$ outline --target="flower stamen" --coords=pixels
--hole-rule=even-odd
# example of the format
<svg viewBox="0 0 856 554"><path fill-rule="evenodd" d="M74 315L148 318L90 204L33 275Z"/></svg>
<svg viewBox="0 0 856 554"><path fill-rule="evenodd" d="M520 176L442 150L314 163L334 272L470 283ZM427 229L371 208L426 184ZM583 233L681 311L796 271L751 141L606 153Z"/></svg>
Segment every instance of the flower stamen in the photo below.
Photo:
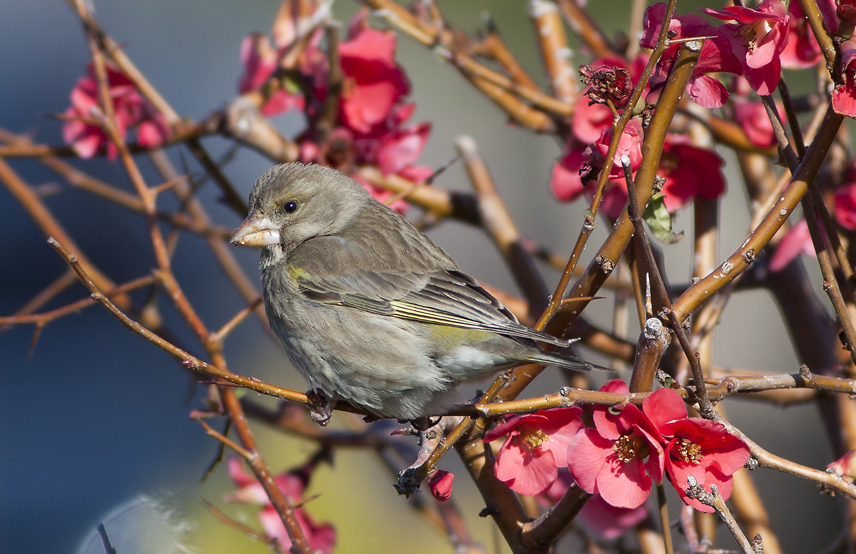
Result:
<svg viewBox="0 0 856 554"><path fill-rule="evenodd" d="M612 448L619 460L624 463L628 463L637 457L641 457L640 453L644 444L642 439L638 436L634 434L627 434L629 435L624 435L615 441Z"/></svg>
<svg viewBox="0 0 856 554"><path fill-rule="evenodd" d="M519 426L520 433L519 437L529 448L533 450L547 441L549 437L543 430L529 427L524 425Z"/></svg>
<svg viewBox="0 0 856 554"><path fill-rule="evenodd" d="M694 464L700 464L700 462L703 457L701 446L683 437L678 444L677 451L680 456L684 461Z"/></svg>

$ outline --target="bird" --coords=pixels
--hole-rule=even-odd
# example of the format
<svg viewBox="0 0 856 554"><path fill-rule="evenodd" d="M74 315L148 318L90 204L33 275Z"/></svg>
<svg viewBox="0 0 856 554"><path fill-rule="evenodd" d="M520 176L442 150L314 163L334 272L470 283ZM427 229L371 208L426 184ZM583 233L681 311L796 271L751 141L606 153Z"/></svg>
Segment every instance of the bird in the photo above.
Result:
<svg viewBox="0 0 856 554"><path fill-rule="evenodd" d="M345 400L375 418L394 418L406 423L441 416L464 403L457 389L462 383L478 381L524 363L551 364L582 372L593 368L592 364L563 353L547 351L537 343L566 347L571 342L521 325L513 314L406 218L371 196L358 182L331 167L296 162L276 165L257 179L249 198L249 215L232 236L231 244L261 248L260 267L264 304L269 322L293 365L310 386L312 419L326 425L337 402Z"/></svg>

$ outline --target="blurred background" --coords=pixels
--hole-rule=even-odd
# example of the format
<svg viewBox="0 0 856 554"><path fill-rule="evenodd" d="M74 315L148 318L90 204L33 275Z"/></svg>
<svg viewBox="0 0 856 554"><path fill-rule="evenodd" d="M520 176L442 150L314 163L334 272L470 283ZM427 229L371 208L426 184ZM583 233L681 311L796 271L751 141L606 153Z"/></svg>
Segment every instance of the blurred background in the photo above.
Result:
<svg viewBox="0 0 856 554"><path fill-rule="evenodd" d="M218 447L187 414L202 405L192 380L171 357L127 331L104 310L94 307L47 325L31 356L32 326L19 326L0 335L0 552L49 554L73 552L109 513L145 494L157 498L196 528L192 535L198 552L266 552L265 547L218 523L199 503L202 497L223 507L222 495L233 489L222 465L205 484L199 484ZM505 124L507 119L431 52L401 37L397 56L409 75L417 108L412 122L431 121L434 130L420 164L440 167L454 156L454 139L461 135L473 136L522 232L536 242L567 256L580 229L584 204L557 204L549 189L550 168L563 145ZM96 17L180 114L199 120L235 96L240 72L239 49L242 38L253 31L269 32L279 1L114 0L95 3ZM0 127L48 144L61 144L60 122L47 116L61 113L69 106L69 92L84 72L90 56L78 21L64 1L0 2ZM338 451L334 467L322 467L308 491L314 519L333 522L338 532L338 552L453 552L448 539L405 505L392 488L393 478L368 451ZM143 220L86 193L62 185L46 203L90 258L118 283L147 274L154 263ZM716 365L793 374L799 366L773 302L762 293L740 293L731 301L716 337ZM66 266L5 188L0 189L0 315L11 314L65 271ZM772 516L772 524L787 552L819 552L842 527L838 500L818 493L816 485L769 471L753 472ZM782 456L815 468L833 461L814 407L779 408L731 402L729 414L735 423L765 447ZM174 270L189 297L210 328L222 326L242 305L200 239L186 234L179 243ZM482 26L481 13L489 10L510 47L536 79L544 80L524 3L509 0L438 1L449 21L469 32ZM306 387L256 321L250 318L229 337L225 350L233 371L301 390ZM515 293L514 284L491 242L476 229L449 221L432 231L431 236L479 280ZM441 466L459 475L454 488L474 535L491 552L506 552L490 520L476 517L484 506L454 455ZM750 217L737 175L728 173L730 192L722 202L723 257L743 241ZM276 473L305 461L314 446L255 426L270 468ZM244 196L272 162L247 149L226 166L225 172ZM629 1L591 2L595 17L609 34L628 25ZM689 239L663 249L672 283L687 281L690 269ZM56 176L32 160L10 160L14 168L29 183L53 191ZM96 160L84 163L87 172L130 189L121 164ZM215 221L236 228L240 218L217 203L217 192L209 185L199 194ZM469 184L459 165L444 174L434 186L466 190ZM612 303L603 299L585 312L594 321L608 326ZM358 7L352 1L336 0L333 15L346 25ZM287 137L300 131L300 117L287 115L273 120ZM256 278L257 252L237 251L246 270ZM559 381L546 375L527 394L555 391ZM225 507L231 515L256 526L255 510ZM203 142L217 158L230 144L216 137ZM54 307L86 296L80 285L62 295ZM584 263L606 235L602 224L592 239ZM173 325L184 344L194 345L193 336L181 324ZM680 2L680 13L695 12L698 3ZM175 147L169 154L179 167L186 158ZM689 216L681 216L676 227L691 232ZM545 267L546 280L552 288L559 274ZM166 302L162 303L167 321L179 322ZM156 176L142 157L140 163L153 184ZM163 208L175 208L164 195Z"/></svg>

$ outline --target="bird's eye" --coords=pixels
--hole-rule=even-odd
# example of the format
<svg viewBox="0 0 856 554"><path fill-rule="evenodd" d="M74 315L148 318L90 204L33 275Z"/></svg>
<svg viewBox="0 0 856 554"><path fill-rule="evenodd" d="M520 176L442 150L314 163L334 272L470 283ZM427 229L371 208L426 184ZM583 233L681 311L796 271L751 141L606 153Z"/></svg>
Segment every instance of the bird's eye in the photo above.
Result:
<svg viewBox="0 0 856 554"><path fill-rule="evenodd" d="M298 202L291 200L293 201L288 201L283 204L282 209L283 213L287 214L291 214L295 212L298 208Z"/></svg>

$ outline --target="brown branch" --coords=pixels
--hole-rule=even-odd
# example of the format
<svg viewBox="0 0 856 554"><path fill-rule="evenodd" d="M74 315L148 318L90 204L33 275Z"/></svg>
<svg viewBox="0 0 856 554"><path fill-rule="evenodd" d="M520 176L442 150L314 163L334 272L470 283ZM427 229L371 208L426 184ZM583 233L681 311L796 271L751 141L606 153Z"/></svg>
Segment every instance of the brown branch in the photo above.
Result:
<svg viewBox="0 0 856 554"><path fill-rule="evenodd" d="M837 54L834 42L825 28L816 0L799 0L801 6L805 14L806 18L819 45L825 59L827 68L830 74L834 74L837 68L835 67Z"/></svg>
<svg viewBox="0 0 856 554"><path fill-rule="evenodd" d="M582 8L576 0L558 0L558 4L569 26L579 37L591 51L596 58L617 57L621 56L586 10Z"/></svg>
<svg viewBox="0 0 856 554"><path fill-rule="evenodd" d="M548 74L550 84L555 96L560 100L568 104L573 103L577 96L576 69L571 62L571 51L569 47L557 5L553 1L541 0L531 0L529 4L529 15L533 25L540 49L541 57Z"/></svg>
<svg viewBox="0 0 856 554"><path fill-rule="evenodd" d="M692 285L675 301L674 308L679 320L683 321L694 311L742 272L754 261L754 255L766 245L784 223L808 189L808 185L816 176L842 122L842 116L834 113L830 106L815 138L787 188L761 223L734 253L714 271Z"/></svg>
<svg viewBox="0 0 856 554"><path fill-rule="evenodd" d="M646 204L651 195L666 135L678 104L698 58L701 46L698 42L691 42L681 46L673 70L661 94L654 115L645 135L642 147L643 160L636 176L639 205ZM633 228L625 209L612 231L584 273L570 289L569 297L593 296L611 273L632 238ZM566 270L553 298L563 298L573 269L585 243L585 226ZM605 185L620 135L618 127L624 119L623 115L616 124L612 143L605 158L607 167L602 171L598 184L599 191ZM563 328L583 310L586 303L582 303L578 311L564 313L549 324ZM674 0L669 4L663 29L666 29L674 6ZM657 44L663 44L666 38L664 30ZM546 322L551 315L548 311L541 319ZM597 193L592 205L592 212L596 207ZM645 66L649 75L653 65ZM641 91L637 88L631 102ZM652 58L660 51L659 45Z"/></svg>

